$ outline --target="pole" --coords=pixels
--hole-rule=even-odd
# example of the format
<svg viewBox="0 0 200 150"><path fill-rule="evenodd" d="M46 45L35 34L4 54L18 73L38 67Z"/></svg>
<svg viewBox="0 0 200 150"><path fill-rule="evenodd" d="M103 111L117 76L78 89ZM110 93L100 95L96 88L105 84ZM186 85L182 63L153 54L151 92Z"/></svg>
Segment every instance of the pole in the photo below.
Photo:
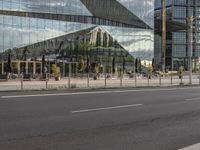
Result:
<svg viewBox="0 0 200 150"><path fill-rule="evenodd" d="M189 72L189 84L192 85L192 56L193 42L193 18L194 17L190 16L188 18L189 29L188 30L188 58L189 64L188 62Z"/></svg>
<svg viewBox="0 0 200 150"><path fill-rule="evenodd" d="M121 67L120 69L120 87L124 86L123 85L123 75Z"/></svg>
<svg viewBox="0 0 200 150"><path fill-rule="evenodd" d="M46 71L46 89L48 89L48 75Z"/></svg>
<svg viewBox="0 0 200 150"><path fill-rule="evenodd" d="M166 63L165 65L166 61L166 0L162 0L162 71L165 72L165 67Z"/></svg>
<svg viewBox="0 0 200 150"><path fill-rule="evenodd" d="M89 88L90 84L89 86L89 82L90 76L88 71L87 76L87 88Z"/></svg>
<svg viewBox="0 0 200 150"><path fill-rule="evenodd" d="M23 73L21 73L21 90L23 90Z"/></svg>
<svg viewBox="0 0 200 150"><path fill-rule="evenodd" d="M135 87L137 87L137 73L135 73Z"/></svg>
<svg viewBox="0 0 200 150"><path fill-rule="evenodd" d="M147 78L147 86L151 85L150 84L150 75L148 73Z"/></svg>
<svg viewBox="0 0 200 150"><path fill-rule="evenodd" d="M161 87L162 83L162 79L160 74L159 76L159 84Z"/></svg>
<svg viewBox="0 0 200 150"><path fill-rule="evenodd" d="M200 84L200 74L199 76L199 86Z"/></svg>
<svg viewBox="0 0 200 150"><path fill-rule="evenodd" d="M105 89L107 86L107 76L106 71L104 74L105 78L104 83L105 81L104 85L105 83Z"/></svg>
<svg viewBox="0 0 200 150"><path fill-rule="evenodd" d="M173 85L173 74L171 72L171 85Z"/></svg>
<svg viewBox="0 0 200 150"><path fill-rule="evenodd" d="M63 59L63 79L65 76L65 65L64 56Z"/></svg>
<svg viewBox="0 0 200 150"><path fill-rule="evenodd" d="M68 88L71 88L71 62L69 62L69 66L68 79Z"/></svg>

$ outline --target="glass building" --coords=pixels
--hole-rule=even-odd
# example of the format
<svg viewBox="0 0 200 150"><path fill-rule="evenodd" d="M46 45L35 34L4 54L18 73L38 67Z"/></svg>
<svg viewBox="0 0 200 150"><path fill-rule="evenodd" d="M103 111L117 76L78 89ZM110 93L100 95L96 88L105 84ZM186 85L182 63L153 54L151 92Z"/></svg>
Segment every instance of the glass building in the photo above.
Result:
<svg viewBox="0 0 200 150"><path fill-rule="evenodd" d="M200 47L200 30L199 32L200 24L200 1L198 0L166 0L167 20L167 39L166 44L167 42L166 55L166 65L169 69L176 70L181 66L184 66L185 70L189 69L188 68L188 58L189 54L188 47L188 36L187 26L189 26L187 19L189 16L193 16L195 18L193 24L193 50L192 55L193 69L198 71L199 67ZM158 64L161 63L161 45L162 43L161 34L157 33L155 36L155 53L154 55L156 60ZM161 4L161 0L155 0L155 19L161 19L161 11L162 9ZM186 26L186 28L184 29L179 29L176 24L182 24ZM170 22L174 22L173 26Z"/></svg>
<svg viewBox="0 0 200 150"><path fill-rule="evenodd" d="M1 61L0 68L0 73L3 74L8 71L9 66L8 58L17 63L11 65L10 70L11 70L17 73L24 72L34 74L44 72L44 67L41 61L48 61L52 63L55 62L73 62L80 66L80 63L85 64L85 63L94 64L112 65L113 61L120 67L126 61L126 66L132 66L136 57L142 60L152 60L154 47L154 0L70 0L0 0L0 57ZM79 66L78 71L81 70Z"/></svg>

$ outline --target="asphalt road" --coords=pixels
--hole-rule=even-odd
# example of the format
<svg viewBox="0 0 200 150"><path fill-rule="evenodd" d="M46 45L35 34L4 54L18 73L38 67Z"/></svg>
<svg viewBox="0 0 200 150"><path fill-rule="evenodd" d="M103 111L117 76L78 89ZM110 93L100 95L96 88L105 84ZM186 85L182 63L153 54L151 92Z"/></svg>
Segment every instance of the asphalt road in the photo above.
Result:
<svg viewBox="0 0 200 150"><path fill-rule="evenodd" d="M200 87L191 87L193 88L170 89L172 88L163 89L133 89L104 91L94 91L87 93L83 92L73 93L63 91L59 92L53 91L44 93L40 92L8 93L0 93L0 150L176 150L193 144L200 143Z"/></svg>

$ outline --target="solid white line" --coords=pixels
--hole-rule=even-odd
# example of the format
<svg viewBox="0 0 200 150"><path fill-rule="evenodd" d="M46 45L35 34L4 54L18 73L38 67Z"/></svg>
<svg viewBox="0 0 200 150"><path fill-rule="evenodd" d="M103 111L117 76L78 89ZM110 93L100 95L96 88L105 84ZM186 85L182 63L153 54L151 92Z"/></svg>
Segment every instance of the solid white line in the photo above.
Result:
<svg viewBox="0 0 200 150"><path fill-rule="evenodd" d="M102 92L100 91L98 92L83 92L69 93L60 93L46 94L42 94L28 95L19 95L5 96L1 96L2 99L16 98L20 98L35 97L43 97L58 96L64 96L79 95L94 94L101 94L106 93L104 94L109 93L111 92L107 91L109 92L103 91Z"/></svg>
<svg viewBox="0 0 200 150"><path fill-rule="evenodd" d="M83 95L100 94L107 94L118 93L122 93L139 92L147 92L162 91L166 91L181 90L192 89L192 87L188 87L190 88L174 88L158 89L146 89L130 90L118 90L104 91L100 91L86 92L82 92L66 93L61 93L45 94L37 94L31 95L33 94L29 95L15 95L5 96L1 96L2 99L5 99L20 98L37 97L43 97L60 96L66 96L79 95Z"/></svg>
<svg viewBox="0 0 200 150"><path fill-rule="evenodd" d="M200 150L200 143L190 146L180 149L181 150Z"/></svg>
<svg viewBox="0 0 200 150"><path fill-rule="evenodd" d="M81 110L71 111L71 113L79 113L92 112L97 111L108 110L117 109L126 108L133 107L142 106L142 104L135 104L131 105L127 105L119 106L109 107L99 108L89 109Z"/></svg>

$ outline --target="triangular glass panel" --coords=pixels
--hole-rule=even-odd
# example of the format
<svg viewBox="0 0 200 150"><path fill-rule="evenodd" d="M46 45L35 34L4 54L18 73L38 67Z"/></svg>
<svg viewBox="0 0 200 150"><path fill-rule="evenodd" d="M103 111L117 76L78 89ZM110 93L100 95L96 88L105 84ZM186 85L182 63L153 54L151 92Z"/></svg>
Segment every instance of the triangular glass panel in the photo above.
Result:
<svg viewBox="0 0 200 150"><path fill-rule="evenodd" d="M151 30L140 29L132 28L126 28L114 27L102 26L102 28L108 32L121 46L133 56L139 58L140 58L143 60L150 60L153 58L154 44L154 32Z"/></svg>
<svg viewBox="0 0 200 150"><path fill-rule="evenodd" d="M1 2L3 6L3 10L17 11L30 12L45 13L60 14L77 15L92 16L92 15L82 3L80 0L16 0L8 1L4 0Z"/></svg>
<svg viewBox="0 0 200 150"><path fill-rule="evenodd" d="M154 0L116 0L119 2L130 11L135 15L141 19L142 21L149 25L152 29L154 28L154 24L152 20L154 19Z"/></svg>

